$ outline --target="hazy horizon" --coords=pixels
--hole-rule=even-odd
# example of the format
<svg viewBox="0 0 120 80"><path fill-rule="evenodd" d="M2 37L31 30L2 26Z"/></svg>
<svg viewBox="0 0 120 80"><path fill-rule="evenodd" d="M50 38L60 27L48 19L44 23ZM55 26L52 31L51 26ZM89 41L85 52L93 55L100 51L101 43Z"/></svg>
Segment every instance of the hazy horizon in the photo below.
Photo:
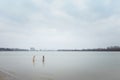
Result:
<svg viewBox="0 0 120 80"><path fill-rule="evenodd" d="M120 33L120 8L119 10L120 4L119 6L120 1L118 0L1 0L0 3L0 47L11 48L27 48L33 47L37 49L73 49L94 48L102 48L110 46L119 46L120 44L120 38L118 37Z"/></svg>

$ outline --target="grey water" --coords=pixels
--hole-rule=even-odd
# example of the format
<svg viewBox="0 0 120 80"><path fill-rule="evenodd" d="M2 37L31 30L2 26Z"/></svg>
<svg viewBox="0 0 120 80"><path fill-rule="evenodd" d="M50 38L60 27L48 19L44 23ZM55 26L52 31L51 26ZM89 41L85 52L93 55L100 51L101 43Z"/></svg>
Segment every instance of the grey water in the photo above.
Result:
<svg viewBox="0 0 120 80"><path fill-rule="evenodd" d="M15 77L15 80L120 80L120 52L59 52L55 51L51 52L33 51L24 52L14 51L9 52L5 51L7 52L0 52L0 71L4 72L10 75L12 75L12 77Z"/></svg>

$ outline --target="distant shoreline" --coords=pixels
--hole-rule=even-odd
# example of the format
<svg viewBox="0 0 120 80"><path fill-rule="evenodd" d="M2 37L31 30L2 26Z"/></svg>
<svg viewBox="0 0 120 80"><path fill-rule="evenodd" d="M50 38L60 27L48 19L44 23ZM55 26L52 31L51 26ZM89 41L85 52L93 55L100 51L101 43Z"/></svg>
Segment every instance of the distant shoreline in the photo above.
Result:
<svg viewBox="0 0 120 80"><path fill-rule="evenodd" d="M79 51L67 51L69 50L65 51L66 50L62 51L58 51L58 50L53 51L49 51L45 50L47 51L43 50L45 51L0 51L1 52L120 52L120 49L119 51L115 50L117 51L113 50L114 51L111 50L107 51L109 50L99 51L100 50L96 51L98 50L94 51L95 50L91 51L93 50L87 51L81 51L83 50Z"/></svg>
<svg viewBox="0 0 120 80"><path fill-rule="evenodd" d="M66 51L74 52L72 51L76 52L81 51L79 52L84 51L97 51L101 52L106 51L118 51L119 52L120 51L120 47L118 46L112 46L110 47L105 48L101 48L87 49L58 49L54 50L50 49L44 49L46 50L42 49L37 50L34 48L29 49L25 49L13 48L0 48L0 51L59 51L57 52L61 51L67 52Z"/></svg>

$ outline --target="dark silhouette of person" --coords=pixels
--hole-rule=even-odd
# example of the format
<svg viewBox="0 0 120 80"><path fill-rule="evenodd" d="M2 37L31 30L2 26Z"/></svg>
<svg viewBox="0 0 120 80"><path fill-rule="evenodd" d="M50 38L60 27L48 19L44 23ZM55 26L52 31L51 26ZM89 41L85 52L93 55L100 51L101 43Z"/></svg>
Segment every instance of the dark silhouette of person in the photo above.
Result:
<svg viewBox="0 0 120 80"><path fill-rule="evenodd" d="M45 56L42 56L42 61L44 65L45 60Z"/></svg>
<svg viewBox="0 0 120 80"><path fill-rule="evenodd" d="M35 63L35 56L34 54L32 61L33 61L33 66Z"/></svg>

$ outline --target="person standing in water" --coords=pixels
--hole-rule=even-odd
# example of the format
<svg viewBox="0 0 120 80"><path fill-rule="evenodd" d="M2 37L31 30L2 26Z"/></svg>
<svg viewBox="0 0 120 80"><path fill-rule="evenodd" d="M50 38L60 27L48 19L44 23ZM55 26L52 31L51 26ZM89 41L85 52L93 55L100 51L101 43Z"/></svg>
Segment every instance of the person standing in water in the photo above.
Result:
<svg viewBox="0 0 120 80"><path fill-rule="evenodd" d="M35 62L35 57L37 56L34 55L32 61L34 66Z"/></svg>
<svg viewBox="0 0 120 80"><path fill-rule="evenodd" d="M43 65L45 61L45 56L43 54L42 59Z"/></svg>

